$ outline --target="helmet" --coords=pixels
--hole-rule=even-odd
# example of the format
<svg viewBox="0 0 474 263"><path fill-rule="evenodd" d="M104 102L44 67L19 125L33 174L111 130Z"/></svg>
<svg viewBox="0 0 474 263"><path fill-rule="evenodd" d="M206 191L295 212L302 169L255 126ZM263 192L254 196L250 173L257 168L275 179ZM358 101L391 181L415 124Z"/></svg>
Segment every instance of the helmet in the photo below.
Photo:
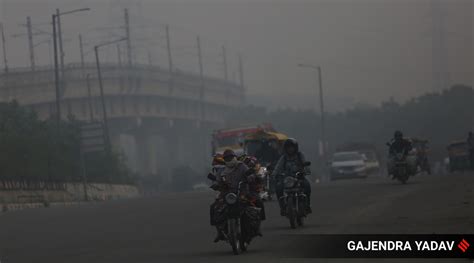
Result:
<svg viewBox="0 0 474 263"><path fill-rule="evenodd" d="M403 138L403 133L401 131L397 130L396 132L395 130L394 137L395 138L401 138L399 139Z"/></svg>
<svg viewBox="0 0 474 263"><path fill-rule="evenodd" d="M223 158L223 155L221 154L215 154L212 161L212 165L221 165L225 164L225 162Z"/></svg>
<svg viewBox="0 0 474 263"><path fill-rule="evenodd" d="M223 154L223 159L225 160L230 158L231 159L233 158L231 157L236 157L236 155L233 150L229 149L226 149Z"/></svg>
<svg viewBox="0 0 474 263"><path fill-rule="evenodd" d="M294 147L296 150L297 153L299 150L299 146L297 140L293 138L291 138L287 139L284 143L284 147L285 151L290 147Z"/></svg>

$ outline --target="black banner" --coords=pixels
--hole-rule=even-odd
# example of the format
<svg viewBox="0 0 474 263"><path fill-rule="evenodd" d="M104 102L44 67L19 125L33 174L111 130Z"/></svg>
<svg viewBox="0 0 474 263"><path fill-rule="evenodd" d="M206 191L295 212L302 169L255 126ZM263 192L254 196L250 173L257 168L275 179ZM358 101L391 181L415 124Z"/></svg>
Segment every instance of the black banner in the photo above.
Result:
<svg viewBox="0 0 474 263"><path fill-rule="evenodd" d="M286 241L284 247L278 249L280 256L287 258L474 258L474 235L439 235L434 234L430 235L285 235L281 237Z"/></svg>

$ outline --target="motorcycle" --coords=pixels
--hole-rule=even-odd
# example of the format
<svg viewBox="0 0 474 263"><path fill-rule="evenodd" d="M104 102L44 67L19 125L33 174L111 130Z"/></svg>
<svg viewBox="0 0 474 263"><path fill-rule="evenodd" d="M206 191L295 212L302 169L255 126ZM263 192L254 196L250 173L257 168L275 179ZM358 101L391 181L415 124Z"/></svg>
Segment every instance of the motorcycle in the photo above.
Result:
<svg viewBox="0 0 474 263"><path fill-rule="evenodd" d="M284 205L286 209L286 216L289 220L291 228L295 229L297 225L300 227L304 225L304 218L308 215L307 206L307 197L303 190L304 172L298 172L293 176L284 176L283 184L284 188L284 195L281 197L284 201ZM309 166L311 162L306 162L304 166Z"/></svg>
<svg viewBox="0 0 474 263"><path fill-rule="evenodd" d="M241 195L241 190L244 183L240 182L236 191L232 191L226 186L225 182L221 182L221 186L219 188L222 194L222 202L216 212L219 218L215 220L219 222L217 225L218 230L225 238L225 239L230 245L234 254L237 255L246 251L249 244L253 237L259 235L260 219L260 208L252 206L246 198ZM214 188L216 191L217 187Z"/></svg>
<svg viewBox="0 0 474 263"><path fill-rule="evenodd" d="M397 153L393 155L394 165L393 174L394 172L394 177L398 180L403 184L407 184L406 183L410 175L409 173L409 169L408 164L406 160L406 155L402 153Z"/></svg>

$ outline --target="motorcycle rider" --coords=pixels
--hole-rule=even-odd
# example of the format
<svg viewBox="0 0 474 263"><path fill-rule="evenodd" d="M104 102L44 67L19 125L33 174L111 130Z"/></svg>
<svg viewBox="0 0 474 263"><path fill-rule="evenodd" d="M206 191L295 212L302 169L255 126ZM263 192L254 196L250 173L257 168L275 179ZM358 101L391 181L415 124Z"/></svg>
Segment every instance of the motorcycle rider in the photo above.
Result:
<svg viewBox="0 0 474 263"><path fill-rule="evenodd" d="M293 138L290 138L285 141L284 146L284 152L277 163L273 172L272 175L276 180L276 192L280 207L280 214L285 217L286 213L286 210L284 206L284 201L282 198L284 193L284 187L283 183L284 177L283 175L294 175L298 172L303 172L304 175L308 175L311 173L309 167L304 165L306 161L303 153L299 151L299 146L297 141ZM307 203L306 205L308 214L312 212L310 203L311 195L311 187L308 180L304 176L302 187L303 185L303 190L307 197Z"/></svg>
<svg viewBox="0 0 474 263"><path fill-rule="evenodd" d="M276 141L262 141L260 147L255 154L259 161L265 165L272 166L274 166L280 157L280 155L278 152L278 146Z"/></svg>
<svg viewBox="0 0 474 263"><path fill-rule="evenodd" d="M412 149L412 143L408 140L403 137L403 133L401 131L397 130L394 134L393 138L389 144L389 152L388 167L388 171L389 175L392 175L392 179L395 179L393 171L394 164L393 157L395 155L398 153L403 153L404 156L407 156L408 154Z"/></svg>
<svg viewBox="0 0 474 263"><path fill-rule="evenodd" d="M221 172L214 177L215 181L211 188L219 192L221 186L225 184L229 189L234 190L238 189L240 182L247 182L247 175L250 173L248 167L242 162L237 160L237 155L230 149L226 149L223 154L223 158L225 163L225 167ZM214 240L215 243L221 240L225 240L225 237L222 231L215 221L217 207L223 202L222 200L223 196L219 195L215 202L211 206L211 225L215 225L217 229L217 236ZM242 190L243 194L247 194L243 188Z"/></svg>

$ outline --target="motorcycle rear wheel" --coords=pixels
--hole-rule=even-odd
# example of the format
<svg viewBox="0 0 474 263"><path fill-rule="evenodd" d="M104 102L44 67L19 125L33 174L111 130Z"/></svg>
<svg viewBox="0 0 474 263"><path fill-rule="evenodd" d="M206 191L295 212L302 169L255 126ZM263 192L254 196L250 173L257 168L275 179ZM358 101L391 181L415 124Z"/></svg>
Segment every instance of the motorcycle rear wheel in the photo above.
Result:
<svg viewBox="0 0 474 263"><path fill-rule="evenodd" d="M287 216L290 222L290 225L292 229L295 229L296 227L296 219L297 215L296 214L296 210L294 206L294 201L292 197L288 197L287 202Z"/></svg>
<svg viewBox="0 0 474 263"><path fill-rule="evenodd" d="M297 220L297 225L300 227L304 226L304 217L298 216L296 222Z"/></svg>
<svg viewBox="0 0 474 263"><path fill-rule="evenodd" d="M241 245L239 232L239 228L238 224L237 219L228 219L227 223L228 225L228 236L229 242L232 248L234 255L238 255L240 253L241 249Z"/></svg>

